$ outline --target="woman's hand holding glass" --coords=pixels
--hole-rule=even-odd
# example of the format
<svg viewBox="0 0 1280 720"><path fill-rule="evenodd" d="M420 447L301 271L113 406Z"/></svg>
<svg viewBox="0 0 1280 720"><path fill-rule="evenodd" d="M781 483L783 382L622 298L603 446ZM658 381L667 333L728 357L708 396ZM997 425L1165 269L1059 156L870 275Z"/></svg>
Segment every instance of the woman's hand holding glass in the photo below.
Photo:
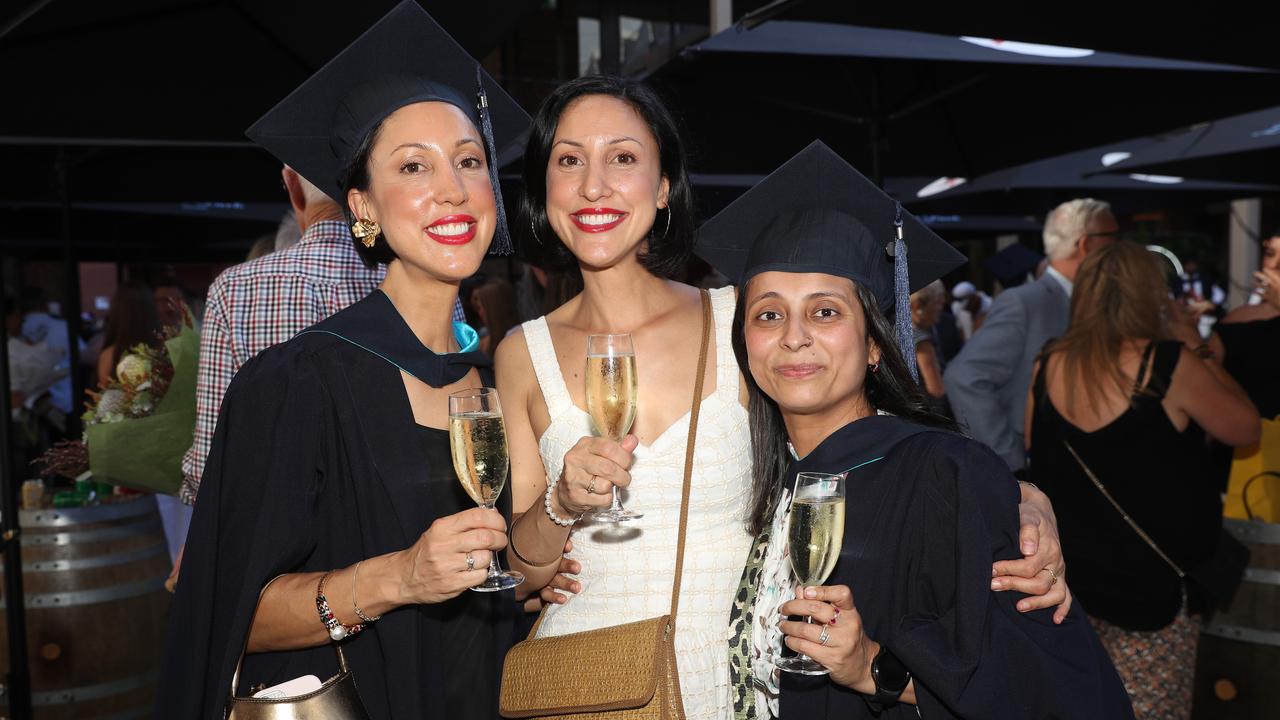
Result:
<svg viewBox="0 0 1280 720"><path fill-rule="evenodd" d="M804 599L795 599L783 604L780 609L783 616L807 616L813 623L783 620L779 626L786 636L786 646L810 658L829 670L830 677L834 682L864 694L874 694L875 688L870 672L871 664L880 646L866 635L849 587L844 585L803 587Z"/></svg>
<svg viewBox="0 0 1280 720"><path fill-rule="evenodd" d="M593 510L611 507L614 487L625 488L632 482L629 470L634 460L633 452L638 445L638 437L628 434L619 442L600 437L583 437L566 453L562 472L553 494L555 501L560 507L556 509L557 513L571 517L577 517Z"/></svg>
<svg viewBox="0 0 1280 720"><path fill-rule="evenodd" d="M400 595L404 604L425 604L444 602L485 581L489 564L494 552L502 549L507 545L506 524L499 511L483 508L475 508L437 519L419 538L415 544L400 553Z"/></svg>

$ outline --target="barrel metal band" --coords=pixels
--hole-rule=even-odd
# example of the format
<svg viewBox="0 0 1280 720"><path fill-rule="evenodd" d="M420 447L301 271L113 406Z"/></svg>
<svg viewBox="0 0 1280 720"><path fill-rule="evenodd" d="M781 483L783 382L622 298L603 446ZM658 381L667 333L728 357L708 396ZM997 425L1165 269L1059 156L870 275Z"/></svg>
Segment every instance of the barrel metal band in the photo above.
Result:
<svg viewBox="0 0 1280 720"><path fill-rule="evenodd" d="M24 562L22 567L24 573L69 571L112 566L131 563L167 553L167 545L162 542L126 552L87 558L51 560ZM0 559L0 573L4 567L3 559Z"/></svg>
<svg viewBox="0 0 1280 720"><path fill-rule="evenodd" d="M135 500L81 508L66 508L19 511L19 526L24 527L61 527L84 524L105 522L145 515L157 509L157 504L154 497L149 496Z"/></svg>
<svg viewBox="0 0 1280 720"><path fill-rule="evenodd" d="M157 680L159 672L152 672L128 677L108 683L32 693L32 705L37 706L59 705L94 700L121 694L146 687ZM123 717L133 717L133 711Z"/></svg>
<svg viewBox="0 0 1280 720"><path fill-rule="evenodd" d="M149 720L154 717L153 712L154 708L149 706L144 706L119 713L102 716L95 716L93 720Z"/></svg>
<svg viewBox="0 0 1280 720"><path fill-rule="evenodd" d="M139 581L97 589L43 594L30 594L25 596L25 606L29 609L44 609L106 602L145 595L164 587L165 577L155 577ZM0 599L0 609L6 608L6 602Z"/></svg>
<svg viewBox="0 0 1280 720"><path fill-rule="evenodd" d="M119 539L141 535L162 532L162 527L158 519L154 519L146 523L138 523L81 532L54 533L44 534L23 533L21 537L21 545L26 546L67 545Z"/></svg>
<svg viewBox="0 0 1280 720"><path fill-rule="evenodd" d="M1247 521L1228 518L1223 521L1224 526L1235 538L1244 543L1249 544L1280 545L1280 523L1269 523L1258 521Z"/></svg>
<svg viewBox="0 0 1280 720"><path fill-rule="evenodd" d="M1280 631L1270 631L1254 628L1215 622L1204 628L1203 632L1208 635L1255 644L1280 647Z"/></svg>
<svg viewBox="0 0 1280 720"><path fill-rule="evenodd" d="M1244 579L1249 582L1268 585L1280 585L1280 570L1265 568L1260 568L1250 567L1245 569Z"/></svg>

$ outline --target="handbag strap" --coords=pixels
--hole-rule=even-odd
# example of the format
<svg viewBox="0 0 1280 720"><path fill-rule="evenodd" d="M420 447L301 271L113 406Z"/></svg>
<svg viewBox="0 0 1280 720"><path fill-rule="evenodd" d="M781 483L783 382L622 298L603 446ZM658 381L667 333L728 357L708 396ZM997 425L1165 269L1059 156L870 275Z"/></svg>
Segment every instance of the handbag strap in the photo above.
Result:
<svg viewBox="0 0 1280 720"><path fill-rule="evenodd" d="M710 336L712 331L712 311L709 293L704 288L701 293L703 316L703 329L687 439L675 569L670 612L673 622L678 610L684 558L689 502L696 436L701 405Z"/></svg>
<svg viewBox="0 0 1280 720"><path fill-rule="evenodd" d="M244 658L247 652L248 636L251 631L252 620L257 610L255 605L255 611L250 620L250 631L246 632L246 638L233 673L230 691L230 695L234 700ZM337 655L340 675L349 672L348 665L340 645L336 642L332 642L333 646ZM259 593L259 604L267 588L283 575L278 575L266 584Z"/></svg>
<svg viewBox="0 0 1280 720"><path fill-rule="evenodd" d="M1098 490L1120 514L1125 521L1135 532L1169 567L1173 569L1180 579L1185 579L1186 573L1166 554L1160 549L1152 539L1118 503L1106 489L1070 444L1064 440L1063 444Z"/></svg>

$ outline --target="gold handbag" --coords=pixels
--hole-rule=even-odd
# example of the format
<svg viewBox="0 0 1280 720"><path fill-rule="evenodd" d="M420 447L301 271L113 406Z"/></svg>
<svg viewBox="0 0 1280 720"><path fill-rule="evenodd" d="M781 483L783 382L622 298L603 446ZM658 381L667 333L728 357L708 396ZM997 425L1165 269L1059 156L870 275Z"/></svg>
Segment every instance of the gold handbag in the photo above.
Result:
<svg viewBox="0 0 1280 720"><path fill-rule="evenodd" d="M243 649L234 672L226 709L226 720L371 720L358 694L353 675L349 669L340 645L334 642L333 646L337 655L339 672L312 692L297 696L282 698L240 698L235 696L244 656Z"/></svg>
<svg viewBox="0 0 1280 720"><path fill-rule="evenodd" d="M702 290L703 333L690 418L686 452L675 570L669 614L651 619L555 637L536 638L545 613L545 608L527 639L515 645L506 656L500 694L500 715L509 718L551 718L589 720L683 720L684 716L674 646L674 632L682 576L690 486L696 433L711 329L711 309L709 295Z"/></svg>

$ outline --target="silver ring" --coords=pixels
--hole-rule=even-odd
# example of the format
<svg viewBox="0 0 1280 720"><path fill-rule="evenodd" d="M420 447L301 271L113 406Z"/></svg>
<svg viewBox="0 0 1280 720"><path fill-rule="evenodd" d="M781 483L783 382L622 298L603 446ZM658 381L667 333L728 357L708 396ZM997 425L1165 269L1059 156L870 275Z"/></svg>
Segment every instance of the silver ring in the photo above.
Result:
<svg viewBox="0 0 1280 720"><path fill-rule="evenodd" d="M825 646L829 639L829 630L827 626L823 626L822 630L819 637L819 644Z"/></svg>
<svg viewBox="0 0 1280 720"><path fill-rule="evenodd" d="M475 560L471 552L466 552L466 571L473 571L475 568Z"/></svg>

